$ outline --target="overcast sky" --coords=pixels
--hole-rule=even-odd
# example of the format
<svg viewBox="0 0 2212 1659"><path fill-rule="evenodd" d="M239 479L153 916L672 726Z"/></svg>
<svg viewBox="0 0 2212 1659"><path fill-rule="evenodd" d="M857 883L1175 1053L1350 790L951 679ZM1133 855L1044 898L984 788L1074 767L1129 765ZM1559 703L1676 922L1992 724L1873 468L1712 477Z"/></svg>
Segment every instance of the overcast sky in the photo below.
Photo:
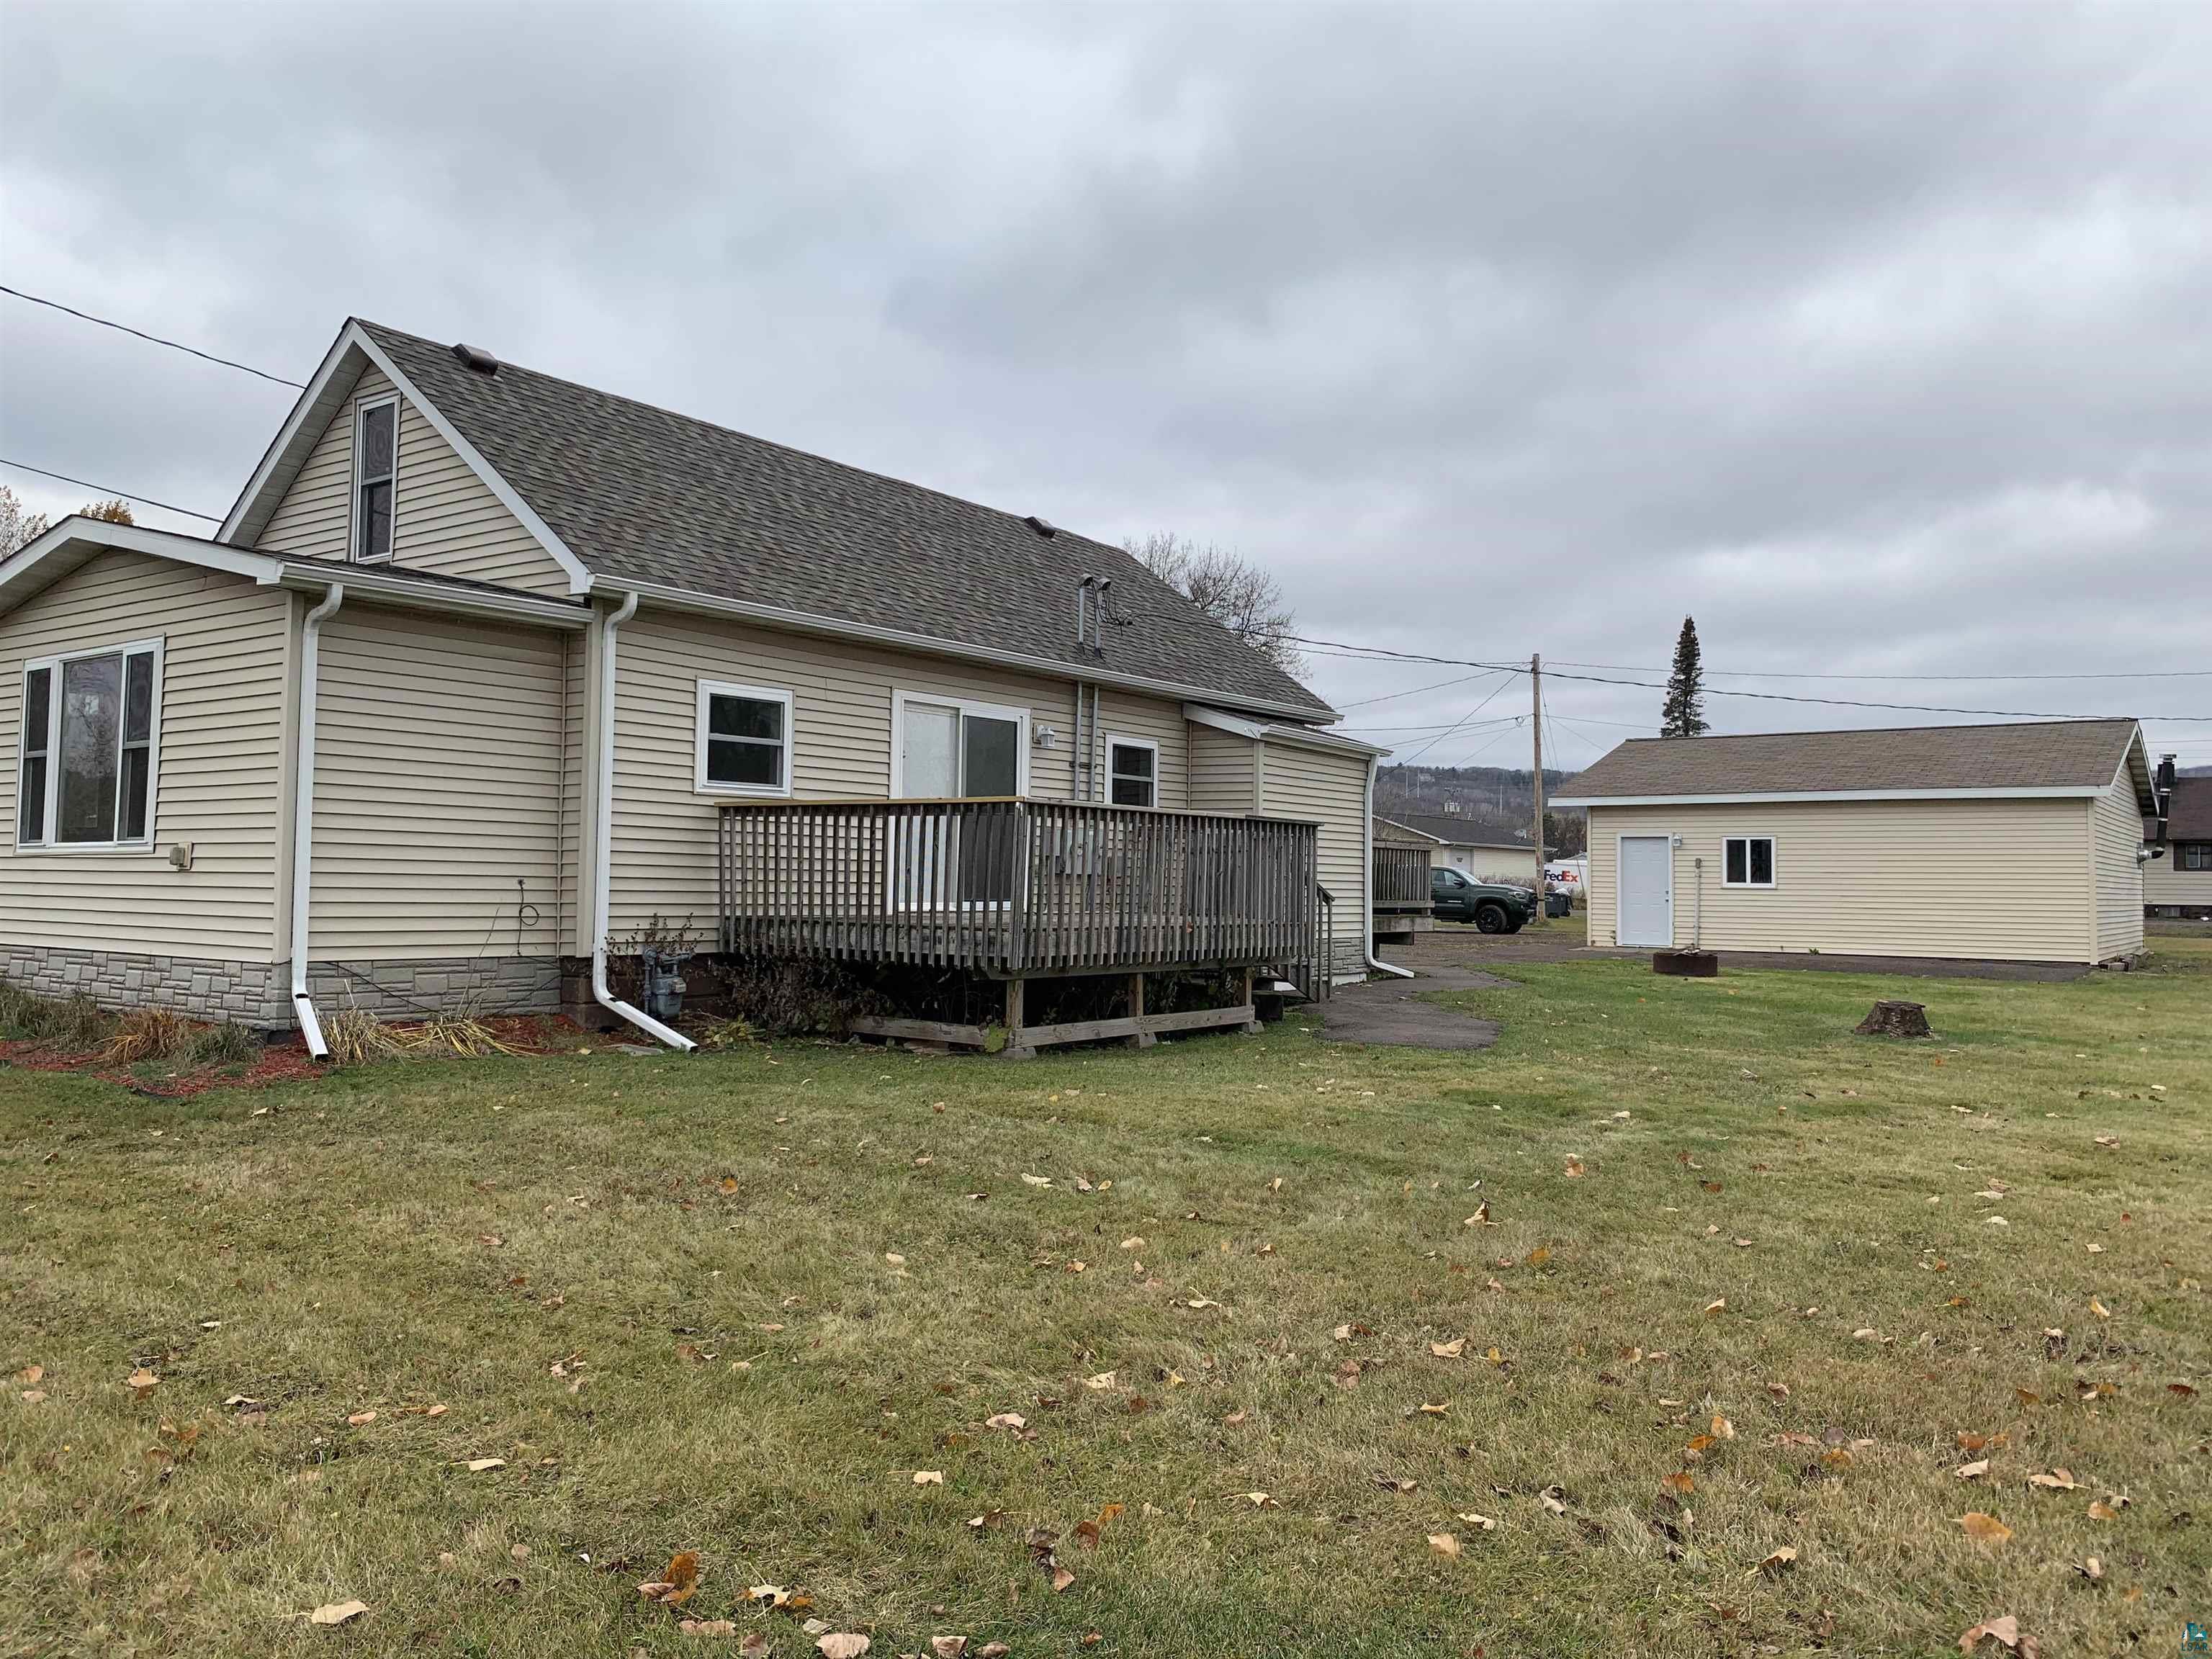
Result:
<svg viewBox="0 0 2212 1659"><path fill-rule="evenodd" d="M1661 667L1692 612L1712 670L1945 676L2212 669L2212 7L1267 6L106 6L0 1L0 281L302 380L349 313L385 321L1106 538L1168 528L1231 545L1279 572L1308 635L1414 653ZM289 391L0 296L0 456L221 514L290 404ZM2118 681L1714 678L1714 685L1974 708L2144 715L2154 748L2211 760L2212 714L2212 675ZM1550 749L1571 766L1656 720L1656 691L1552 679ZM1526 726L1375 732L1428 763L1527 763ZM1341 707L1468 672L1314 655L1311 682ZM1948 719L1712 697L1719 731ZM1494 681L1354 707L1349 726L1420 729L1459 720ZM87 492L0 470L37 507L69 511ZM1477 720L1525 708L1516 680Z"/></svg>

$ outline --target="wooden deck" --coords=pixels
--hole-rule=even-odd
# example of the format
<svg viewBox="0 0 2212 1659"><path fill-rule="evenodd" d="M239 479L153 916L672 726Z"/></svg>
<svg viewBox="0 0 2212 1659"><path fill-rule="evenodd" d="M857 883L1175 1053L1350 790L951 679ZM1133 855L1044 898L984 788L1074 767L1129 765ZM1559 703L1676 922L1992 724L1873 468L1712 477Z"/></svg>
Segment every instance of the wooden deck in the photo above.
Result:
<svg viewBox="0 0 2212 1659"><path fill-rule="evenodd" d="M1182 812L1011 797L974 800L732 803L721 808L719 833L720 950L735 954L815 957L968 969L998 978L1257 967L1310 977L1322 951L1321 903L1316 879L1317 825L1309 821Z"/></svg>

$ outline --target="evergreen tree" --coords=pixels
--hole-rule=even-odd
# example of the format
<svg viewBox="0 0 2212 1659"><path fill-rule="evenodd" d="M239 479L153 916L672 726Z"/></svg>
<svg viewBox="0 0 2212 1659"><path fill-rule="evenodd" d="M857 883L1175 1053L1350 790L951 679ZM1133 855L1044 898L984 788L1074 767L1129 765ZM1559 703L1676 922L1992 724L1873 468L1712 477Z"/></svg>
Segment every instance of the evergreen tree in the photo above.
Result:
<svg viewBox="0 0 2212 1659"><path fill-rule="evenodd" d="M1662 708L1662 737L1698 737L1710 730L1703 711L1703 688L1701 650L1693 619L1686 616L1678 640Z"/></svg>

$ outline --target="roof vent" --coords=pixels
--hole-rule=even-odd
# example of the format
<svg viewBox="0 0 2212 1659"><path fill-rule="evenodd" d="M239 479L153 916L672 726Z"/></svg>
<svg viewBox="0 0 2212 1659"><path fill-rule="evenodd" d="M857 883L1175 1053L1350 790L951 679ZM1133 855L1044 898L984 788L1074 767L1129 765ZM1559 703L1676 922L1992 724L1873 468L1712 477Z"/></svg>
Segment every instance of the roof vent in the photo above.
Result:
<svg viewBox="0 0 2212 1659"><path fill-rule="evenodd" d="M1022 521L1036 533L1042 538L1048 539L1053 538L1057 534L1056 526L1040 516L1032 514L1024 516Z"/></svg>
<svg viewBox="0 0 2212 1659"><path fill-rule="evenodd" d="M455 343L452 348L453 355L471 371L488 375L495 375L500 368L499 360L489 351L465 343Z"/></svg>

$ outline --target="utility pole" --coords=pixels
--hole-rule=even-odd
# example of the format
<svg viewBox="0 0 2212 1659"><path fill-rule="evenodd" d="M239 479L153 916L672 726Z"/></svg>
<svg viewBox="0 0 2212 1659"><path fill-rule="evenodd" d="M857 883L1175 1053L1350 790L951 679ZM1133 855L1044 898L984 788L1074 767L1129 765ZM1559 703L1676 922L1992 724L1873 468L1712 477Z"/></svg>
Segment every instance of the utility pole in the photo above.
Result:
<svg viewBox="0 0 2212 1659"><path fill-rule="evenodd" d="M1532 695L1534 836L1533 840L1536 865L1535 888L1539 903L1538 918L1542 919L1546 914L1545 900L1548 893L1543 872L1546 860L1545 787L1544 783L1541 714L1540 654L1532 654L1530 668Z"/></svg>

